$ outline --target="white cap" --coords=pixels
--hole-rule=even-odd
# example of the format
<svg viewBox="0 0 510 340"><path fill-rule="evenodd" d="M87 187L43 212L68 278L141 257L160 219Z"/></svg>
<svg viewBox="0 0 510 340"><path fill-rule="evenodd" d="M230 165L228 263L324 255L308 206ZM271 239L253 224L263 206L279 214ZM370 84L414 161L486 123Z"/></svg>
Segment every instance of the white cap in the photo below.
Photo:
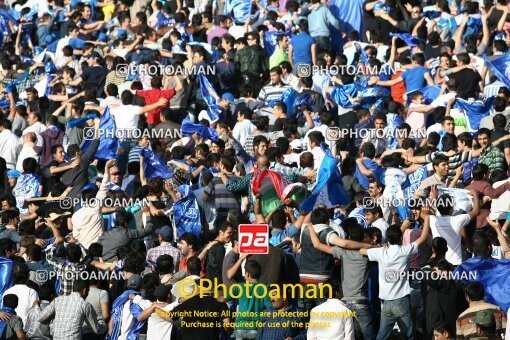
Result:
<svg viewBox="0 0 510 340"><path fill-rule="evenodd" d="M293 150L296 149L303 149L303 144L301 140L299 139L294 139L291 143L290 141L290 146Z"/></svg>
<svg viewBox="0 0 510 340"><path fill-rule="evenodd" d="M209 116L209 115L206 110L202 110L199 114L198 119L198 121L202 121L200 120L204 119L208 120L210 124L213 124L218 121L216 120L213 121Z"/></svg>

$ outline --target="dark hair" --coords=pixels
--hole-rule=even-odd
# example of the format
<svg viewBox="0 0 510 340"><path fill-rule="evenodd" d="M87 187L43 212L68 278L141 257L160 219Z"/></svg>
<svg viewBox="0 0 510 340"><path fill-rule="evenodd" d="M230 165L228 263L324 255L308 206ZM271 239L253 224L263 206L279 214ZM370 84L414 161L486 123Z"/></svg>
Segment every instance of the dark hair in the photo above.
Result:
<svg viewBox="0 0 510 340"><path fill-rule="evenodd" d="M447 334L448 332L448 336L453 338L455 335L455 330L449 322L445 321L438 321L433 327L433 329L442 334L446 332Z"/></svg>
<svg viewBox="0 0 510 340"><path fill-rule="evenodd" d="M272 228L283 229L284 229L287 221L287 217L285 212L281 209L277 209L273 214L271 217L271 224Z"/></svg>
<svg viewBox="0 0 510 340"><path fill-rule="evenodd" d="M35 173L37 169L37 160L31 157L28 157L23 160L22 166L25 173Z"/></svg>
<svg viewBox="0 0 510 340"><path fill-rule="evenodd" d="M376 237L376 243L379 244L382 242L382 233L380 229L376 227L369 227L365 229L364 228L364 233L370 238Z"/></svg>
<svg viewBox="0 0 510 340"><path fill-rule="evenodd" d="M249 273L251 278L257 280L260 278L261 274L261 267L259 263L255 261L251 260L253 261L247 261L245 265L245 269L246 273Z"/></svg>
<svg viewBox="0 0 510 340"><path fill-rule="evenodd" d="M373 159L375 156L376 150L374 144L370 142L368 142L363 144L360 150L360 154L362 152L364 157L366 157L370 159Z"/></svg>
<svg viewBox="0 0 510 340"><path fill-rule="evenodd" d="M202 263L200 259L196 256L193 256L189 258L186 263L187 269L190 275L200 275L200 273L202 269Z"/></svg>
<svg viewBox="0 0 510 340"><path fill-rule="evenodd" d="M66 251L67 258L70 262L74 263L78 263L81 260L82 256L81 247L76 244L69 244L68 246L67 244Z"/></svg>
<svg viewBox="0 0 510 340"><path fill-rule="evenodd" d="M442 237L435 237L432 241L432 248L434 251L436 255L436 257L444 257L444 256L448 250L447 241Z"/></svg>
<svg viewBox="0 0 510 340"><path fill-rule="evenodd" d="M73 281L73 292L80 292L85 289L89 288L89 282L85 280L78 279Z"/></svg>
<svg viewBox="0 0 510 340"><path fill-rule="evenodd" d="M480 282L474 281L466 284L463 288L464 293L468 296L471 301L480 301L484 299L485 292L484 287Z"/></svg>
<svg viewBox="0 0 510 340"><path fill-rule="evenodd" d="M474 180L482 180L486 174L487 175L489 172L489 168L486 164L478 163L473 167L472 172L473 181Z"/></svg>
<svg viewBox="0 0 510 340"><path fill-rule="evenodd" d="M477 256L478 256L486 258L491 257L492 251L492 245L487 235L482 233L478 233L474 235L472 243L473 243L473 251L476 257Z"/></svg>
<svg viewBox="0 0 510 340"><path fill-rule="evenodd" d="M4 307L8 307L14 309L16 309L18 305L18 299L17 295L13 294L6 294L5 296L4 294L2 301L3 301L3 305Z"/></svg>
<svg viewBox="0 0 510 340"><path fill-rule="evenodd" d="M26 251L27 256L33 261L40 261L42 258L42 249L39 245L35 244L30 244L32 245L28 245Z"/></svg>
<svg viewBox="0 0 510 340"><path fill-rule="evenodd" d="M199 246L199 242L197 238L194 234L188 232L183 234L182 234L180 238L179 237L179 242L183 241L195 251L197 251Z"/></svg>
<svg viewBox="0 0 510 340"><path fill-rule="evenodd" d="M8 251L16 251L16 243L10 239L6 238L2 238L4 239L0 239L0 254L2 257L6 257Z"/></svg>
<svg viewBox="0 0 510 340"><path fill-rule="evenodd" d="M164 254L159 256L156 261L157 269L158 267L158 272L161 274L170 274L174 272L174 261L172 256L168 254Z"/></svg>
<svg viewBox="0 0 510 340"><path fill-rule="evenodd" d="M395 245L399 245L401 243L402 239L402 232L400 226L396 225L391 225L386 231L386 236L389 244Z"/></svg>
<svg viewBox="0 0 510 340"><path fill-rule="evenodd" d="M329 220L329 213L326 208L322 207L320 207L316 209L311 213L311 222L313 225L322 224L327 224Z"/></svg>

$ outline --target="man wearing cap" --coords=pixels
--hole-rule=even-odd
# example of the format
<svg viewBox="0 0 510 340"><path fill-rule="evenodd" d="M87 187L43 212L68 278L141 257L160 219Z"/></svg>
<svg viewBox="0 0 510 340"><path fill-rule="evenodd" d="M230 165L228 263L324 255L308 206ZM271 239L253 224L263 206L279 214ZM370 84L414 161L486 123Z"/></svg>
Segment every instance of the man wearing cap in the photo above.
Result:
<svg viewBox="0 0 510 340"><path fill-rule="evenodd" d="M216 98L216 108L221 110L221 113L219 115L219 119L223 119L221 120L227 119L227 112L230 108L230 107L235 105L234 97L232 93L227 92L223 94L221 98ZM218 120L218 119L214 120L211 118L206 110L202 110L199 114L198 119L199 121L203 119L204 119L208 120L211 125L215 124Z"/></svg>
<svg viewBox="0 0 510 340"><path fill-rule="evenodd" d="M181 254L180 250L172 246L173 238L173 233L172 229L168 226L164 226L157 231L159 244L159 246L149 249L147 253L147 260L155 264L159 256L167 254L172 256L174 263L174 268L177 269L179 268L179 263L181 260Z"/></svg>
<svg viewBox="0 0 510 340"><path fill-rule="evenodd" d="M493 313L487 310L483 310L476 313L476 318L470 322L476 324L476 336L470 338L470 339L485 340L494 340L501 339L501 335L498 335L496 331L496 321Z"/></svg>
<svg viewBox="0 0 510 340"><path fill-rule="evenodd" d="M84 82L89 83L93 85L97 88L98 92L98 97L104 98L104 87L108 70L99 64L101 57L98 52L92 52L87 60L88 68L84 69L80 79Z"/></svg>
<svg viewBox="0 0 510 340"><path fill-rule="evenodd" d="M479 282L468 282L463 288L466 300L470 307L460 314L456 322L456 339L470 339L478 334L478 325L476 321L479 313L482 312L486 312L484 314L480 314L480 321L484 320L483 325L487 324L488 319L487 314L492 314L495 321L494 324L494 334L505 333L506 317L503 311L497 306L484 301L485 291L484 286Z"/></svg>

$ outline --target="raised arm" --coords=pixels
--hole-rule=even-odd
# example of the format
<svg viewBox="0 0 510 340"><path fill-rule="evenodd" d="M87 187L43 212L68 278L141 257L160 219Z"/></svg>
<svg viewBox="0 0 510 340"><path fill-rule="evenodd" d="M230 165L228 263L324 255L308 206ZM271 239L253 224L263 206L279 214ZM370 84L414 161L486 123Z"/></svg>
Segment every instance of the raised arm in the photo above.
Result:
<svg viewBox="0 0 510 340"><path fill-rule="evenodd" d="M415 241L418 246L427 242L428 236L429 238L430 226L430 211L429 207L424 206L421 210L421 216L424 221L424 224L422 232L419 238Z"/></svg>

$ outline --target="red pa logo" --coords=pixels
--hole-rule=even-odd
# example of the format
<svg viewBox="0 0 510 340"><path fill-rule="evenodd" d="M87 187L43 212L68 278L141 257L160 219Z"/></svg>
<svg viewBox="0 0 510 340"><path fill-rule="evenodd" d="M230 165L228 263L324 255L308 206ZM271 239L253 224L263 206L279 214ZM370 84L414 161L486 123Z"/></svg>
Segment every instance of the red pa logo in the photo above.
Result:
<svg viewBox="0 0 510 340"><path fill-rule="evenodd" d="M242 254L269 254L269 226L266 224L241 224L238 229L239 233L239 252Z"/></svg>

